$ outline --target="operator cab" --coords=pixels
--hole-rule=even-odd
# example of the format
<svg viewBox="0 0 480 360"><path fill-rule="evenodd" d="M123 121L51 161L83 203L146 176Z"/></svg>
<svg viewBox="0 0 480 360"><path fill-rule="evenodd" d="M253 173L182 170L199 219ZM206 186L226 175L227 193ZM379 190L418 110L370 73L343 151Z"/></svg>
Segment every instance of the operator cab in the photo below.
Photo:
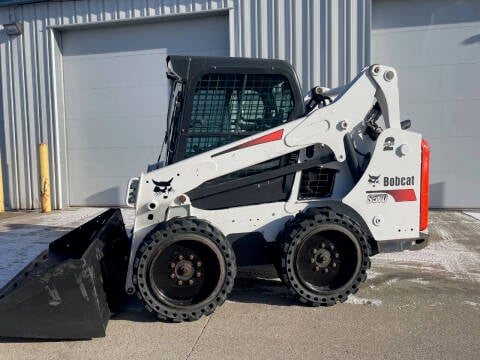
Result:
<svg viewBox="0 0 480 360"><path fill-rule="evenodd" d="M172 91L170 101L167 137L166 135L167 150L166 163L170 164L282 124L303 116L304 112L303 100L296 73L291 65L281 60L239 58L180 56L168 56L167 61L168 75L172 82Z"/></svg>

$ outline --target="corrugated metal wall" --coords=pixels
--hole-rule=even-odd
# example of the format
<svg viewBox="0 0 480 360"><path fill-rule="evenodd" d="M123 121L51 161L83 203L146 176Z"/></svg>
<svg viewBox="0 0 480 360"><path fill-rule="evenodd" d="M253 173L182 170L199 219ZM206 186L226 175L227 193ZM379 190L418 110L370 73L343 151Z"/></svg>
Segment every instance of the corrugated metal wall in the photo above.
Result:
<svg viewBox="0 0 480 360"><path fill-rule="evenodd" d="M62 198L62 190L66 185L62 175L65 171L63 140L63 114L56 114L64 107L57 103L57 85L54 75L61 64L55 56L55 40L52 29L69 25L94 23L129 19L133 22L144 18L222 9L230 9L230 56L263 57L285 59L295 66L304 89L317 84L335 86L349 81L370 59L370 18L371 0L134 0L81 0L77 1L47 2L0 8L0 24L18 21L24 22L24 33L17 37L8 37L3 29L0 33L1 100L0 105L0 146L4 167L4 182L7 206L13 209L30 209L39 207L38 165L37 145L41 142L49 143L50 150L52 204L55 209L67 205L66 199Z"/></svg>

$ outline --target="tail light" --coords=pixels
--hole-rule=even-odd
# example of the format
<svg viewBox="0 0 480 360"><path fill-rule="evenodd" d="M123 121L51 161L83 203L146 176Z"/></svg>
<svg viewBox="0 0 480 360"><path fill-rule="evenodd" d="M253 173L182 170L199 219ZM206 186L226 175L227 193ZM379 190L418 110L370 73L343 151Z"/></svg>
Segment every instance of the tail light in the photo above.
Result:
<svg viewBox="0 0 480 360"><path fill-rule="evenodd" d="M419 230L421 231L425 230L428 226L428 212L429 184L429 172L430 150L430 146L426 140L422 139L421 146L421 175L420 214L420 226Z"/></svg>

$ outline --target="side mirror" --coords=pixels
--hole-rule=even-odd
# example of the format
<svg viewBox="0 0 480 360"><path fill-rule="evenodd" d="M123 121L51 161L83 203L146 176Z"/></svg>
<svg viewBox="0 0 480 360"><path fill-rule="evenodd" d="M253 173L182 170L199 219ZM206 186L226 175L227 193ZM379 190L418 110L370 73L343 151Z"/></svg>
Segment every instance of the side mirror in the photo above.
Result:
<svg viewBox="0 0 480 360"><path fill-rule="evenodd" d="M401 129L404 130L409 129L411 126L411 121L410 119L406 119L406 120L401 121L400 126L401 124Z"/></svg>

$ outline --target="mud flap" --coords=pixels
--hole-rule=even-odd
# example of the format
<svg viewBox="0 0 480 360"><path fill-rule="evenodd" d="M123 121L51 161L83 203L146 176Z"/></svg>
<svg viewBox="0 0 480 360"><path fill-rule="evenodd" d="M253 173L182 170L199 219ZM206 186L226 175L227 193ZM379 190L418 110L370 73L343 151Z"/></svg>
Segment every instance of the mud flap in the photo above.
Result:
<svg viewBox="0 0 480 360"><path fill-rule="evenodd" d="M95 218L51 243L48 250L44 251L10 281L0 291L0 337L11 337L53 339L86 339L105 336L106 327L111 314L126 298L124 288L130 243L125 229L120 209L110 209Z"/></svg>

